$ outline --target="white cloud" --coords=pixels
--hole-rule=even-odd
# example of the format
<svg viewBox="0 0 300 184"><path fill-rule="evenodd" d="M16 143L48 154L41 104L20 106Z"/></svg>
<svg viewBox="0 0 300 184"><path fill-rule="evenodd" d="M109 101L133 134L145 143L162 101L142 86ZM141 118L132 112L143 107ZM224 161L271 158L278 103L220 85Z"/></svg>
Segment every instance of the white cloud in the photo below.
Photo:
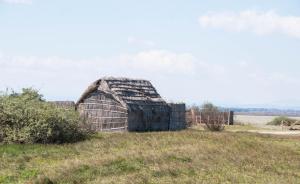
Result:
<svg viewBox="0 0 300 184"><path fill-rule="evenodd" d="M154 47L156 45L154 41L148 40L143 39L132 36L128 37L127 40L128 44L137 45L141 46Z"/></svg>
<svg viewBox="0 0 300 184"><path fill-rule="evenodd" d="M248 31L253 32L257 34L262 35L274 33L280 33L288 35L292 37L300 38L300 17L294 16L282 16L273 11L262 12L247 10L249 11L243 11L238 13L232 12L212 12L202 16L198 19L202 27L209 28L209 27L216 28L220 28L229 31L241 32L242 31Z"/></svg>
<svg viewBox="0 0 300 184"><path fill-rule="evenodd" d="M32 0L0 0L0 2L11 4L32 4Z"/></svg>
<svg viewBox="0 0 300 184"><path fill-rule="evenodd" d="M168 51L162 50L151 50L149 51L145 51L141 52L131 55L125 55L121 56L121 61L124 66L127 66L131 68L140 69L145 71L154 72L179 73L183 73L186 74L190 73L194 73L195 68L196 58L192 55L188 53L176 53Z"/></svg>
<svg viewBox="0 0 300 184"><path fill-rule="evenodd" d="M107 58L97 58L82 60L73 60L64 58L56 57L50 57L42 58L38 57L8 56L3 55L5 54L0 54L0 66L1 70L13 70L40 71L63 71L67 69L70 69L74 71L81 70L94 70L94 69L112 66L116 68L128 68L132 69L141 70L145 72L155 72L178 73L189 73L194 71L196 59L194 56L188 53L177 53L169 51L161 50L151 50L147 51L138 52L133 54L122 54L117 57Z"/></svg>
<svg viewBox="0 0 300 184"><path fill-rule="evenodd" d="M238 66L242 68L245 68L249 66L249 63L247 61L243 60L243 61L238 62Z"/></svg>
<svg viewBox="0 0 300 184"><path fill-rule="evenodd" d="M158 50L154 51L145 51L132 54L121 54L117 57L103 58L90 58L82 60L70 59L58 57L36 57L14 56L7 56L4 54L0 55L0 85L0 91L5 89L7 87L17 89L24 87L32 86L41 90L47 96L53 99L76 99L82 92L86 88L88 84L101 77L106 76L110 76L153 79L159 76L175 75L182 76L188 75L194 71L195 59L192 55L188 54L175 53L170 51L163 51Z"/></svg>
<svg viewBox="0 0 300 184"><path fill-rule="evenodd" d="M30 86L40 89L47 99L54 100L77 100L81 94L91 82L104 76L109 76L139 78L151 80L162 96L174 101L187 101L191 103L197 103L202 101L225 102L228 104L241 103L263 103L267 101L281 100L283 101L288 97L297 97L300 86L299 77L291 74L264 68L249 61L232 64L223 64L204 62L198 58L189 53L179 53L163 50L148 50L131 54L120 54L119 56L106 58L89 58L82 60L70 59L58 57L42 57L8 56L4 54L0 54L0 91L7 87L17 89Z"/></svg>

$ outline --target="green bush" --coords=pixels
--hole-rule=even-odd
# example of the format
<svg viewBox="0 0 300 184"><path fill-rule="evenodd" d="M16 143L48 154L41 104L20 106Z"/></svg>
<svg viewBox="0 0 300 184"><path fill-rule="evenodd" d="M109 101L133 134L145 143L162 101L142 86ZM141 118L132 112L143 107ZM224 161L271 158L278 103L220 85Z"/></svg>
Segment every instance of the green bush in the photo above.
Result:
<svg viewBox="0 0 300 184"><path fill-rule="evenodd" d="M13 92L9 94L8 93L0 95L0 142L9 143L55 143L74 142L83 139L85 135L84 131L80 129L79 124L80 121L79 116L75 110L60 108L50 103L43 100L41 95L35 90L30 88L28 89L23 89L21 94Z"/></svg>
<svg viewBox="0 0 300 184"><path fill-rule="evenodd" d="M279 117L274 118L271 122L267 123L267 125L275 125L279 126L277 125L282 125L282 122L284 126L290 126L297 121L297 120L283 116L281 116Z"/></svg>

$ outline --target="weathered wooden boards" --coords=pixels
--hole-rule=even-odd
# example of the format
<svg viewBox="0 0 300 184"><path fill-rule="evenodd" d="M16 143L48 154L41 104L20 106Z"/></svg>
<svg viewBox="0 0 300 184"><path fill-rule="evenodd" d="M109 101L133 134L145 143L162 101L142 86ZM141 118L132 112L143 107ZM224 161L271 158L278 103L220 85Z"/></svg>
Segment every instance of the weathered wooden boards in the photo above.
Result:
<svg viewBox="0 0 300 184"><path fill-rule="evenodd" d="M186 110L185 104L175 104L171 103L170 105L169 103L171 113L170 116L170 124L169 129L172 130L178 130L185 129L187 125L186 124L186 120L185 116Z"/></svg>
<svg viewBox="0 0 300 184"><path fill-rule="evenodd" d="M72 101L51 101L49 102L57 106L58 107L69 109L75 109L75 103Z"/></svg>
<svg viewBox="0 0 300 184"><path fill-rule="evenodd" d="M215 120L217 121L222 120L225 124L232 125L234 124L234 112L229 110L213 111L211 111L211 112L204 109L192 109L194 108L190 109L186 112L186 121L189 127L190 126L193 124L203 124L208 121L208 117L209 119L210 120Z"/></svg>

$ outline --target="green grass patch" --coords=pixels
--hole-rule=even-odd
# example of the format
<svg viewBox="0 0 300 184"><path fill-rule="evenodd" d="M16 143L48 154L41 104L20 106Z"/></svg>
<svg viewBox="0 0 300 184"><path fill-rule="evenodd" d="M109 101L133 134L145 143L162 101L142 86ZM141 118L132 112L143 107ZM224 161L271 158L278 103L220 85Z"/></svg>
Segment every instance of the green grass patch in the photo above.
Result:
<svg viewBox="0 0 300 184"><path fill-rule="evenodd" d="M184 162L182 163L188 162L192 162L192 158L187 157L183 156L179 156L171 155L167 157L167 160L173 161Z"/></svg>
<svg viewBox="0 0 300 184"><path fill-rule="evenodd" d="M300 173L300 138L295 137L291 138L240 132L210 132L197 129L191 129L177 132L126 133L104 133L95 135L86 141L72 144L54 145L0 145L0 183L90 183L197 183L197 181L207 181L207 183L299 183Z"/></svg>

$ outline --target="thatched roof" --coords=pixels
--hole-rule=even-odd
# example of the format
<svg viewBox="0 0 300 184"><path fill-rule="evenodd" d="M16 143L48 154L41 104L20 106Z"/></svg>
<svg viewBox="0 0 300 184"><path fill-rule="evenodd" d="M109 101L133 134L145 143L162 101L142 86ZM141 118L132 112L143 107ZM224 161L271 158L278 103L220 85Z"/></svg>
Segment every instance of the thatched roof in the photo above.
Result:
<svg viewBox="0 0 300 184"><path fill-rule="evenodd" d="M107 78L102 78L92 83L82 95L76 104L76 106L83 102L92 92L99 91L109 94L123 105L127 106L131 104L166 104L166 103L157 92L156 90L150 82L146 80L134 79L125 78L121 78L105 77Z"/></svg>

